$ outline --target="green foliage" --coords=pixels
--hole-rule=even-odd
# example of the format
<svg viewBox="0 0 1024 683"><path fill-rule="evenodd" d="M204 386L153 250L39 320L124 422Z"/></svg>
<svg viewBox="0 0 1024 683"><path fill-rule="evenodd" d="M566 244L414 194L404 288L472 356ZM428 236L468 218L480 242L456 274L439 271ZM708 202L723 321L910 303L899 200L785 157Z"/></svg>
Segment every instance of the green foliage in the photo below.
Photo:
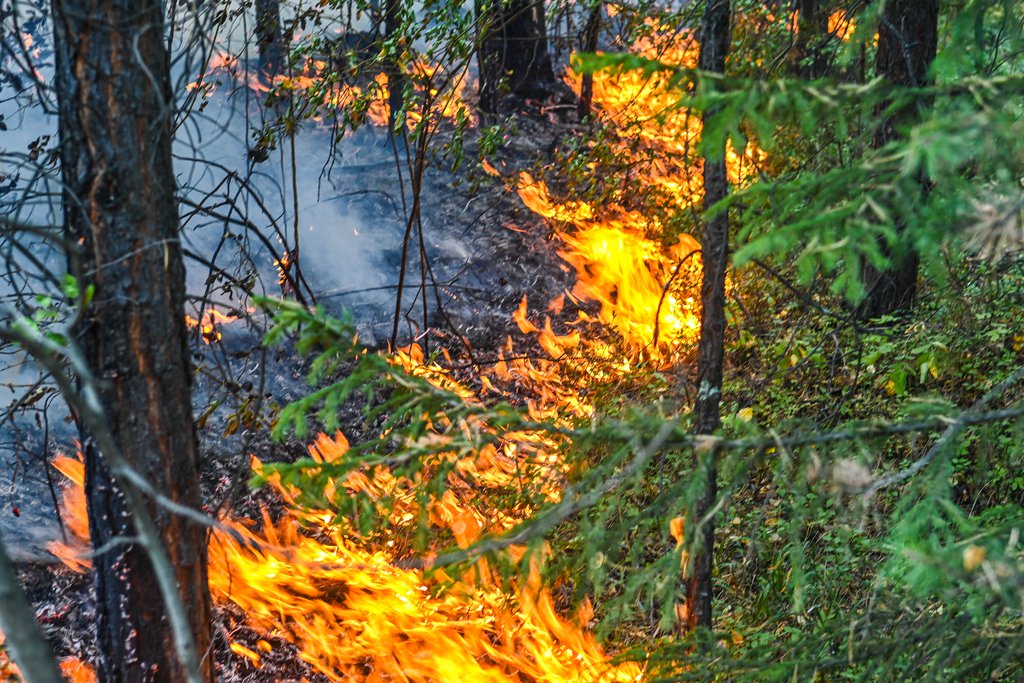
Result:
<svg viewBox="0 0 1024 683"><path fill-rule="evenodd" d="M386 357L360 350L350 324L283 302L263 302L277 317L268 344L297 335L297 349L311 354L310 395L283 410L275 433L305 435L312 417L333 431L341 406L358 397L364 407L366 436L337 461L273 464L264 471L297 488L302 504L331 509L358 534L368 537L393 524L395 507L412 498L420 512L406 531L417 545L462 568L484 555L510 579L535 559L548 578L576 598L596 597L601 632L621 646L640 641L647 651L649 680L1008 680L1023 675L1021 604L1024 574L1019 535L1024 524L1021 426L1007 417L966 426L923 460L933 443L983 395L1024 363L1024 283L1017 258L984 264L959 255L968 228L980 224L981 206L1005 203L1018 214L1022 168L1020 41L1017 3L978 0L945 13L934 86L903 90L880 81L805 80L752 70L751 64L769 64L781 38L772 35L763 54L739 54L735 76L713 76L629 55L594 55L577 58L576 69L670 73L682 107L715 112L703 135L707 150L753 141L770 155L762 176L711 210L728 211L736 227L735 292L722 430L708 441L692 438L682 397L665 398L686 382L638 361L634 377L591 389L596 413L589 421L538 420L508 403L490 404L443 377L410 373ZM700 223L631 176L614 131L600 130L564 146L557 161L567 185L578 197L642 207L671 230L691 229ZM694 513L705 481L699 470L714 456L718 469L715 632L672 639L683 576L703 523ZM883 268L911 249L923 255L929 282L914 314L858 324L845 311L845 303L863 298L862 267ZM454 489L453 480L485 493L495 509L530 511L509 528L463 548L433 527L425 511ZM564 464L557 472L526 456L520 488L496 492L458 466L487 447L523 446L526 431L548 438ZM324 491L344 490L347 476L385 466L403 483L383 497L359 490L330 498ZM878 15L877 4L858 17L858 31L836 59L843 69L867 58ZM921 102L928 105L898 123L900 136L884 145L876 143L887 118ZM1018 407L1019 387L1013 387L990 408ZM501 131L481 131L481 150L496 150ZM872 485L914 466L913 476L873 490ZM679 517L686 519L683 543L674 538ZM557 501L545 494L553 480L563 494ZM504 552L512 544L528 549L522 556Z"/></svg>

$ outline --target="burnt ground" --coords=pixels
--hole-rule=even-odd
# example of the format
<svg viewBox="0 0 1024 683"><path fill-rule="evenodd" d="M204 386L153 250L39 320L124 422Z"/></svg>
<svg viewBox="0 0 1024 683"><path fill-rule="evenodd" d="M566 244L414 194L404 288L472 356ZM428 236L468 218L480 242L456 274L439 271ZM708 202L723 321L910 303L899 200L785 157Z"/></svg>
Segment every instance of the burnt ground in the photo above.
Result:
<svg viewBox="0 0 1024 683"><path fill-rule="evenodd" d="M466 359L465 342L470 343L473 363L489 363L510 335L527 354L540 352L534 343L520 334L511 316L524 295L541 308L573 284L574 277L555 252L549 228L521 204L511 185L517 171L550 161L560 140L572 135L576 124L571 92L562 91L545 102L508 103L515 108L515 133L490 161L504 173L503 179L486 176L476 164L464 166L458 173L435 172L424 191L424 228L437 288L430 298L430 332L424 336L415 321L403 324L403 344L411 334L434 349L446 347L457 361ZM266 493L247 489L250 453L265 461L290 460L307 453L303 442L274 443L266 429L271 408L299 397L307 389L304 378L308 363L289 346L268 350L259 345L262 321L257 317L218 328L224 339L208 345L197 331L194 337L196 373L195 397L203 462L203 485L207 510L251 516L276 503ZM93 616L90 580L37 555L18 566L24 585L58 657L96 658L90 630ZM248 628L238 608L218 607L215 628L218 680L245 682L323 680L298 659L288 642L269 638L274 650L264 656L260 669L228 650L227 642L236 642L256 650L263 635ZM360 304L354 306L362 340L384 349L392 325L393 289L385 306ZM342 417L343 429L350 437L359 438L364 428L359 406L349 406ZM392 183L393 169L381 163L374 169L358 171L368 185ZM344 308L344 296L329 292L318 301L331 312ZM575 312L567 305L562 317L575 319ZM474 142L469 140L466 158L473 158ZM440 298L444 312L436 310Z"/></svg>

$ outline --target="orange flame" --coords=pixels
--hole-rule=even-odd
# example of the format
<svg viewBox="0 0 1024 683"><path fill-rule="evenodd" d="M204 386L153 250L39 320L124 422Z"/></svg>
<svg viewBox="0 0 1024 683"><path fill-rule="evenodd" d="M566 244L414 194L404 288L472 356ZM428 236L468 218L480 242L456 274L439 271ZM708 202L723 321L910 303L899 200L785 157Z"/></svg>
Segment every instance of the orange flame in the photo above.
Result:
<svg viewBox="0 0 1024 683"><path fill-rule="evenodd" d="M47 544L47 549L67 566L76 572L82 573L91 567L91 560L82 555L88 550L89 533L84 486L85 473L82 459L80 453L76 459L63 455L56 456L50 464L67 478L68 483L62 487L61 520L70 536L66 542L54 541Z"/></svg>
<svg viewBox="0 0 1024 683"><path fill-rule="evenodd" d="M198 328L205 343L211 344L222 340L223 336L221 331L221 327L238 319L238 315L225 314L211 307L206 307L199 319L194 318L186 313L185 319L185 323L188 328L193 329Z"/></svg>
<svg viewBox="0 0 1024 683"><path fill-rule="evenodd" d="M387 75L379 72L365 87L336 82L337 67L324 60L310 58L287 74L276 75L269 84L261 80L257 73L245 69L239 57L218 51L210 60L207 71L203 78L188 84L189 91L202 88L207 96L215 90L214 83L209 80L211 75L223 72L229 74L236 82L257 93L268 94L273 91L282 96L295 95L305 99L316 97L320 103L318 112L311 118L316 122L324 126L342 111L350 108L361 99L365 101L356 109L373 126L388 126L390 119L390 90ZM405 66L405 73L413 80L415 94L406 115L406 124L411 131L425 118L422 102L429 102L428 116L433 121L466 121L472 123L474 119L471 107L467 104L466 91L469 86L468 70L449 78L441 76L438 68L422 59L415 59ZM442 92L433 85L447 79L451 85Z"/></svg>
<svg viewBox="0 0 1024 683"><path fill-rule="evenodd" d="M532 211L555 222L557 233L565 246L558 254L576 270L577 282L572 293L577 299L600 303L599 321L616 330L634 351L646 350L654 358L692 347L699 335L700 317L699 287L701 267L699 243L686 233L677 236L674 244L665 238L665 227L655 218L612 203L598 208L582 201L554 201L546 184L523 172L517 188L522 201ZM665 75L646 76L636 70L620 74L596 73L593 79L593 107L599 119L622 138L616 149L644 179L645 185L656 190L679 211L699 205L703 194L700 158L694 152L702 130L700 117L677 105L680 97ZM633 47L636 53L669 64L695 68L700 47L689 34L661 38L644 38ZM747 183L766 155L750 143L744 151L727 148L727 166L732 184ZM570 71L565 79L579 94L582 80L579 75Z"/></svg>
<svg viewBox="0 0 1024 683"><path fill-rule="evenodd" d="M231 603L243 609L251 626L295 644L302 659L331 680L479 681L639 681L643 673L637 664L612 665L593 637L558 615L551 596L534 573L517 595L506 594L491 579L486 563L461 578L404 567L391 540L373 551L355 546L327 510L301 510L293 504L296 492L271 476L270 485L289 506L278 521L228 520L212 535L209 548L211 593L218 602ZM512 524L509 520L492 521L450 491L430 512L432 522L451 531L460 545L468 545L487 528ZM85 500L78 474L80 461L61 459L61 471L70 476L62 499L67 519L77 519ZM507 455L493 449L467 461L466 468L489 468L503 486L518 477L514 463L502 461ZM386 495L401 494L399 482L383 468L369 475L351 475L346 485ZM321 434L309 450L315 461L327 462L343 455L349 446L340 433L333 438ZM230 644L231 652L260 667L261 653L239 643ZM405 352L405 362L427 374L439 372L439 367L415 362L423 353L415 348ZM415 514L412 500L394 506L398 522L410 522ZM271 645L261 640L258 649L269 652ZM331 499L338 492L327 490L324 497ZM254 459L257 473L262 465Z"/></svg>
<svg viewBox="0 0 1024 683"><path fill-rule="evenodd" d="M827 29L829 33L835 36L842 41L847 41L852 37L856 30L856 23L852 16L844 10L840 9L830 14L827 20Z"/></svg>
<svg viewBox="0 0 1024 683"><path fill-rule="evenodd" d="M60 672L68 683L94 683L98 680L95 670L82 660L75 657L63 657L58 663ZM3 647L5 640L4 634L0 631L0 681L22 681L23 677L20 669L8 657Z"/></svg>

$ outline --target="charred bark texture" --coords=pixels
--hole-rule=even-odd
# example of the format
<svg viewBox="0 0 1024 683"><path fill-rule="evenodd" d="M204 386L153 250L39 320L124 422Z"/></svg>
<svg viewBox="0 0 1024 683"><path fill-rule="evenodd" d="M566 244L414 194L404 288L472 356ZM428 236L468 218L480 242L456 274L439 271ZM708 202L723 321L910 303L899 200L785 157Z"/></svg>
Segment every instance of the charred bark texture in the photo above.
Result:
<svg viewBox="0 0 1024 683"><path fill-rule="evenodd" d="M720 212L705 223L702 248L703 271L701 296L703 309L698 354L698 392L694 407L695 434L711 435L720 425L720 405L724 358L725 310L725 282L728 263L729 222L727 212ZM712 519L699 530L692 568L686 580L685 630L712 626L712 577L715 525ZM710 0L703 21L700 44L699 68L706 72L724 73L726 58L731 43L730 0ZM728 190L724 143L722 149L706 150L703 169L704 195L703 204L705 211L726 197ZM717 495L717 453L713 450L699 453L694 475L705 479L704 491L695 506L693 524L697 524L711 510ZM702 113L705 124L717 114L713 109Z"/></svg>
<svg viewBox="0 0 1024 683"><path fill-rule="evenodd" d="M183 505L200 508L198 449L191 404L191 375L184 318L184 275L171 151L173 104L164 38L163 7L159 0L53 0L62 171L65 185L64 206L65 230L84 247L86 280L96 291L78 335L92 371L113 438L130 465L166 496ZM185 681L149 557L138 544L116 545L95 558L100 681ZM211 640L205 530L152 504L150 509L167 550L203 663L203 677L213 681L208 650ZM134 536L133 523L102 454L83 429L90 531L94 548L105 547L112 539Z"/></svg>
<svg viewBox="0 0 1024 683"><path fill-rule="evenodd" d="M496 115L501 95L501 82L506 81L510 92L521 97L541 97L547 94L554 83L554 74L547 39L544 0L476 0L475 6L480 31L478 57L480 77L479 108L486 115Z"/></svg>
<svg viewBox="0 0 1024 683"><path fill-rule="evenodd" d="M582 47L584 52L593 54L597 51L601 27L601 17L603 9L603 2L595 2L591 9L583 33ZM580 119L584 119L592 113L593 87L594 79L593 73L589 72L582 75L579 106L578 110Z"/></svg>
<svg viewBox="0 0 1024 683"><path fill-rule="evenodd" d="M259 58L258 64L260 76L268 81L283 71L285 51L280 13L280 4L278 0L256 0L255 4L256 18L256 39Z"/></svg>
<svg viewBox="0 0 1024 683"><path fill-rule="evenodd" d="M929 69L936 55L938 35L938 0L888 0L885 4L880 24L876 65L876 73L895 85L906 87L921 87L927 84ZM863 270L862 276L867 294L857 311L860 318L867 319L893 313L909 306L916 296L919 256L912 248L897 245L893 248L883 244L883 251L892 262L889 268L880 270L868 264ZM899 128L918 117L929 103L922 99L888 117L882 123L874 140L874 147L881 148L900 137ZM921 198L927 193L928 181L922 177ZM905 232L905 225L899 221L896 226L899 236Z"/></svg>

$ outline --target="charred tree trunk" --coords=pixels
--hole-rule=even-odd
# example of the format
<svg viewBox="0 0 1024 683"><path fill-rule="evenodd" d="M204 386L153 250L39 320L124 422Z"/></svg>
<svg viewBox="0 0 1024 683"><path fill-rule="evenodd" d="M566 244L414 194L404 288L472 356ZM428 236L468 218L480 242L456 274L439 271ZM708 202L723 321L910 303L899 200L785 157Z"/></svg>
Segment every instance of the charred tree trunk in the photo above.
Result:
<svg viewBox="0 0 1024 683"><path fill-rule="evenodd" d="M79 331L79 341L95 378L110 430L123 458L156 489L179 504L200 508L198 451L191 404L191 374L184 317L184 274L171 150L173 104L163 26L163 4L157 0L52 0L56 54L61 161L65 191L64 218L67 234L83 246L85 280L96 289ZM184 681L187 677L179 661L150 560L138 543L115 545L94 558L100 681ZM205 530L153 504L149 507L170 559L203 665L203 676L212 682L210 617ZM112 540L135 536L133 522L103 454L83 428L90 535L95 548L107 547Z"/></svg>
<svg viewBox="0 0 1024 683"><path fill-rule="evenodd" d="M728 260L729 223L727 212L721 212L706 221L702 247L703 272L701 297L703 310L698 355L698 392L694 408L695 434L710 435L720 427L720 403L723 374L725 321L725 283ZM712 575L715 527L713 518L697 531L696 548L686 580L685 630L712 626ZM731 40L730 0L709 0L701 29L699 67L702 71L724 73L725 63ZM705 211L726 197L728 189L724 142L720 149L705 150L703 173ZM704 478L704 491L694 507L693 527L697 525L713 506L717 495L717 452L698 449L695 476ZM709 110L702 113L705 125L717 112Z"/></svg>
<svg viewBox="0 0 1024 683"><path fill-rule="evenodd" d="M475 5L480 34L478 40L478 60L480 76L479 107L484 115L493 115L497 113L502 81L506 81L510 92L521 97L541 97L548 93L554 82L552 63L547 42L544 0L476 0Z"/></svg>
<svg viewBox="0 0 1024 683"><path fill-rule="evenodd" d="M583 32L583 51L591 54L597 51L601 25L601 15L603 8L603 2L595 2L592 7ZM589 72L582 75L579 108L579 116L581 120L592 114L593 87L594 80L593 73Z"/></svg>
<svg viewBox="0 0 1024 683"><path fill-rule="evenodd" d="M259 58L258 62L260 77L269 80L282 72L285 52L280 13L280 4L278 0L256 0L255 4L256 18L256 35Z"/></svg>
<svg viewBox="0 0 1024 683"><path fill-rule="evenodd" d="M907 87L921 87L927 84L929 69L936 55L938 35L938 0L886 0L879 30L876 73L895 85ZM857 311L861 318L868 319L892 313L910 306L916 295L919 257L912 247L897 244L893 248L883 244L884 251L891 261L891 265L883 271L867 264L862 275L867 294ZM928 104L924 99L920 100L886 118L875 137L873 146L880 148L899 138L899 127L916 118ZM927 193L928 180L922 177L921 198ZM903 235L906 226L899 221L896 226L898 235Z"/></svg>

